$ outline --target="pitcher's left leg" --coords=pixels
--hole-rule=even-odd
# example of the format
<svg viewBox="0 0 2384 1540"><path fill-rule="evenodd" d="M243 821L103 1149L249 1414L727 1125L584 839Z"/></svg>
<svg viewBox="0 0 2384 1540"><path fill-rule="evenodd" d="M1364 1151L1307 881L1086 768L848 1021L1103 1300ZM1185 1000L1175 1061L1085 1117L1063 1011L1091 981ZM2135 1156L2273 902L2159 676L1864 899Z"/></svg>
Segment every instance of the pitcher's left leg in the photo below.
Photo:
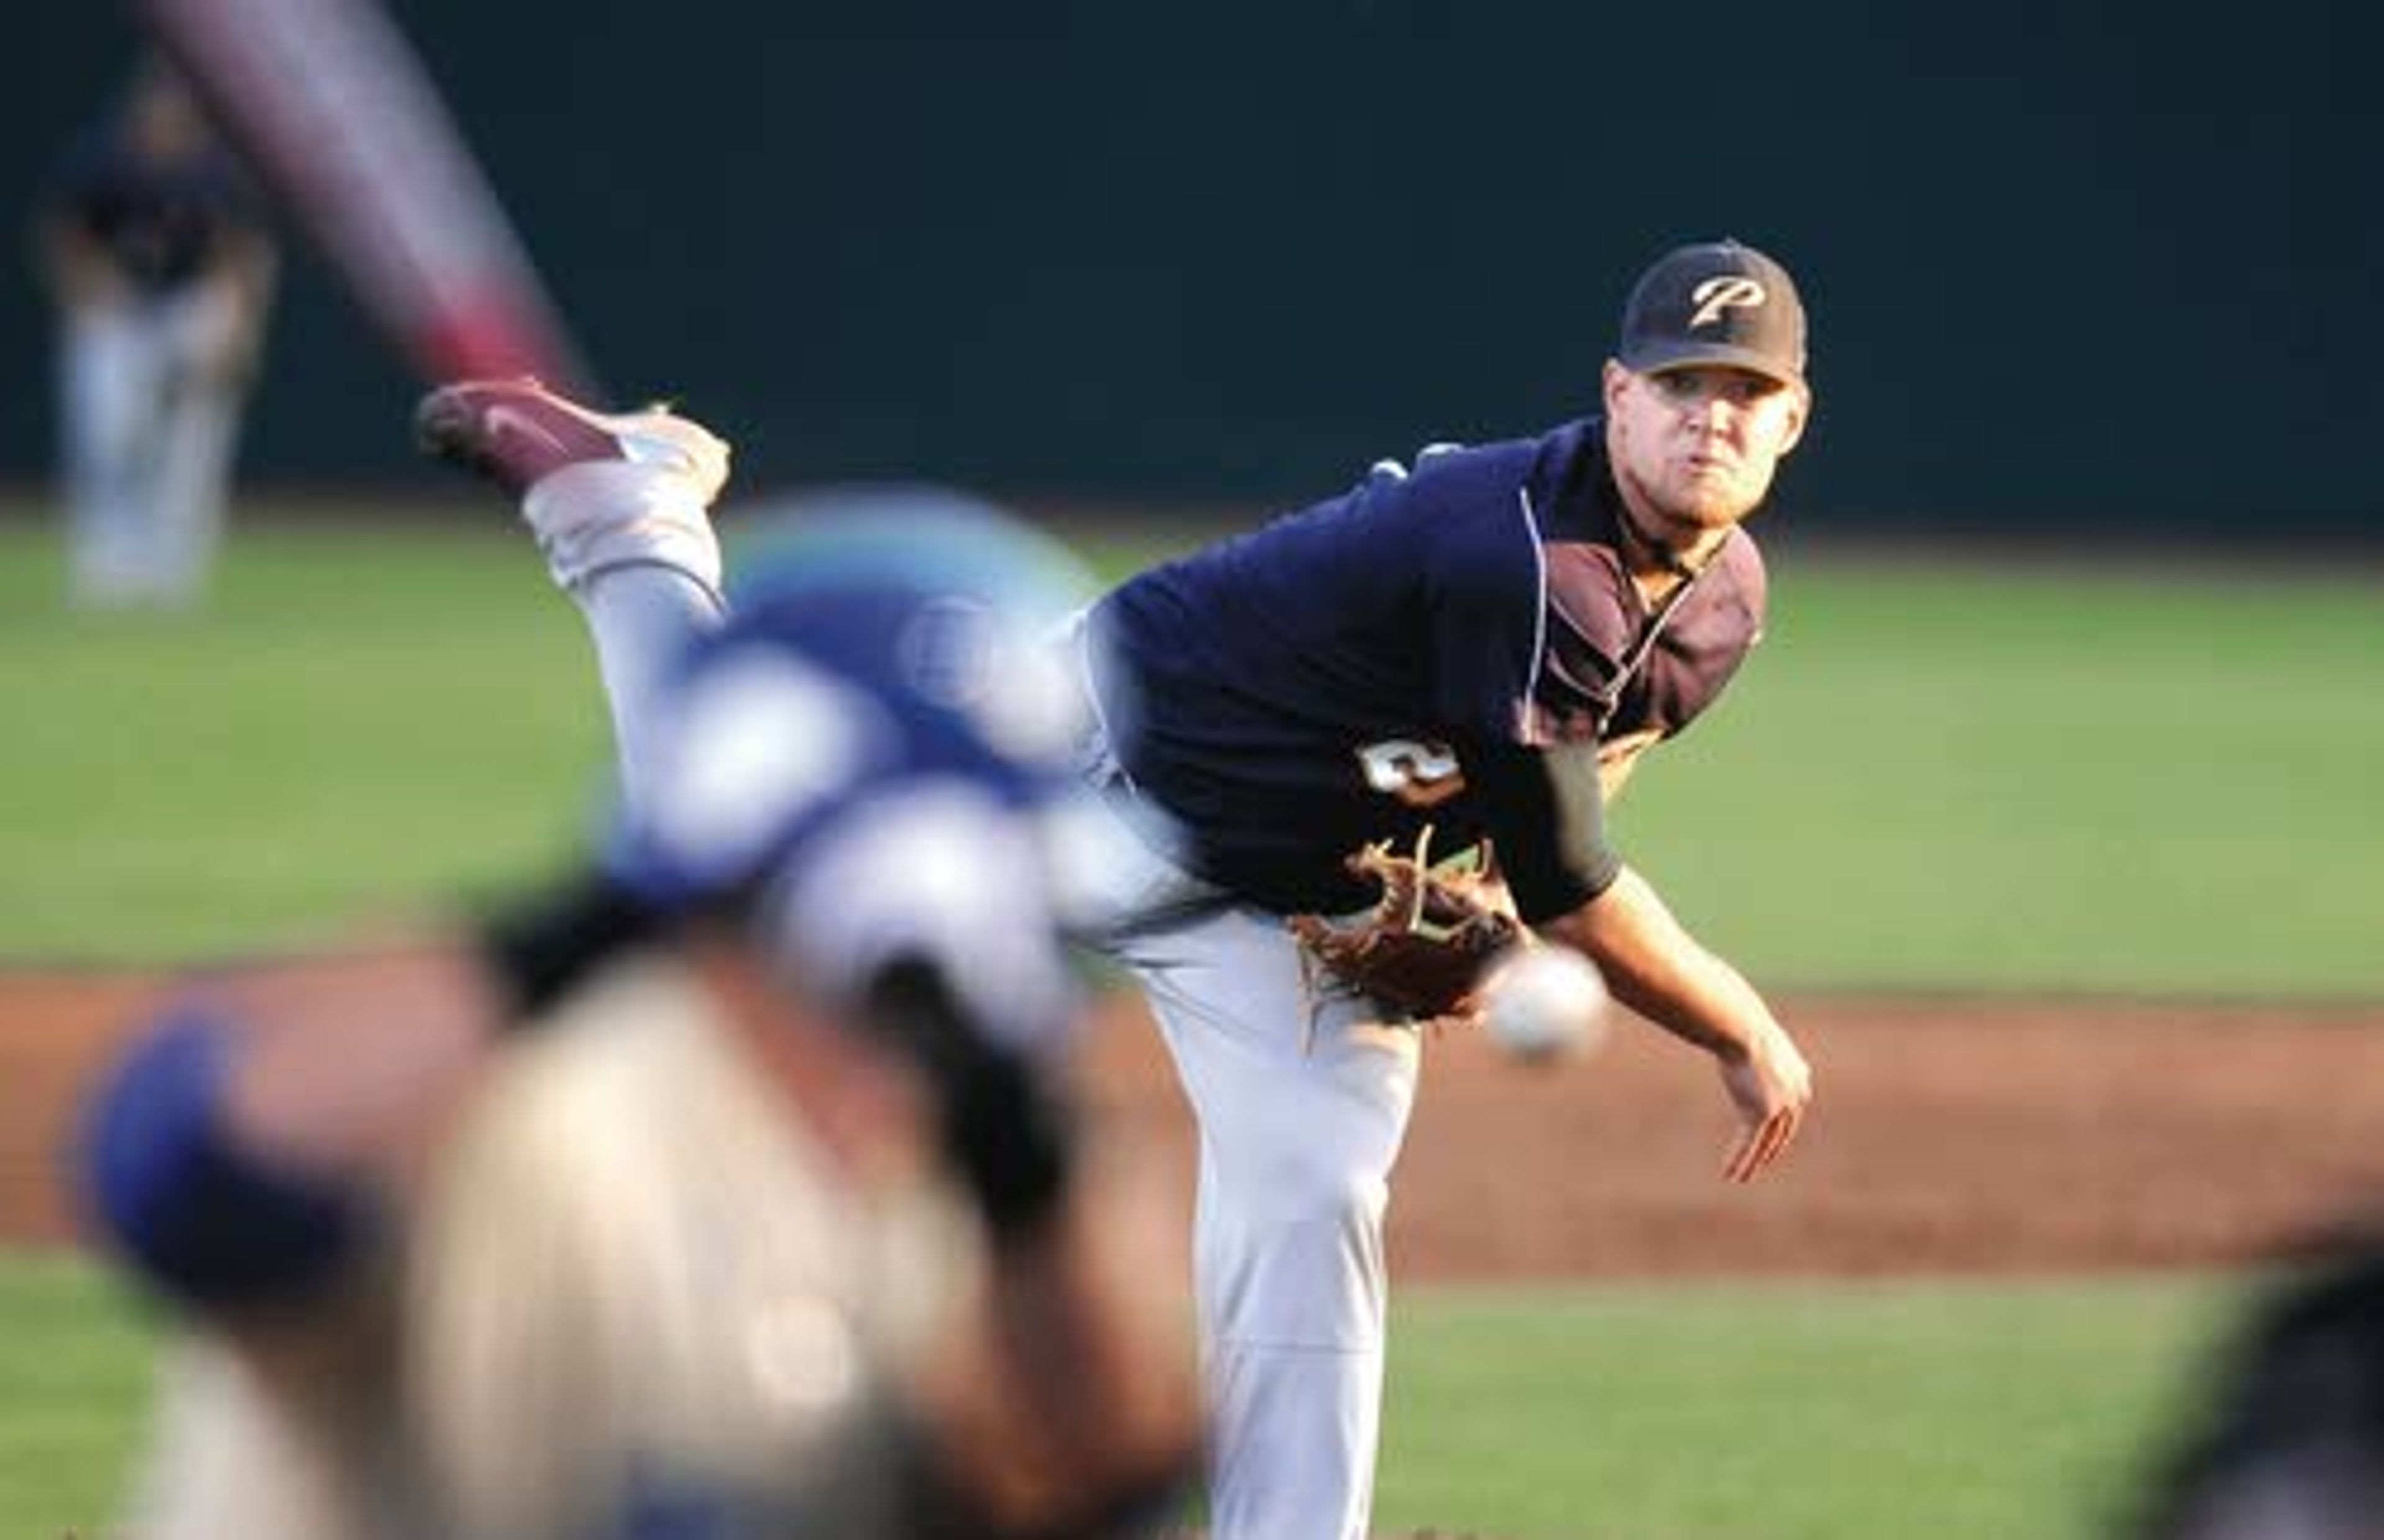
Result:
<svg viewBox="0 0 2384 1540"><path fill-rule="evenodd" d="M1370 1514L1383 1385L1387 1279L1382 1243L1389 1179L1413 1102L1421 1050L1413 1030L1372 1024L1372 1012L1353 1000L1310 1002L1295 945L1278 917L1230 909L1129 944L1123 953L1143 980L1201 1127L1201 1160L1195 1264L1213 1407L1211 1527L1216 1540L1364 1540Z"/></svg>

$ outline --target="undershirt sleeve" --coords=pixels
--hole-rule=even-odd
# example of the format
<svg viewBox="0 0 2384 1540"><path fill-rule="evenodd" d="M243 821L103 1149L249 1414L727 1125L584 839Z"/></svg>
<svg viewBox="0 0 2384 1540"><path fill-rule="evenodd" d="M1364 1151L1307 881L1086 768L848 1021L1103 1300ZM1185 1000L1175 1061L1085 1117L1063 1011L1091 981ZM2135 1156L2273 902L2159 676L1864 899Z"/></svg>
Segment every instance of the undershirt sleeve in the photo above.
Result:
<svg viewBox="0 0 2384 1540"><path fill-rule="evenodd" d="M1533 925L1577 909L1609 888L1620 873L1621 858L1607 840L1595 743L1578 741L1540 749L1492 740L1464 752L1471 795L1479 797L1499 864L1524 923Z"/></svg>

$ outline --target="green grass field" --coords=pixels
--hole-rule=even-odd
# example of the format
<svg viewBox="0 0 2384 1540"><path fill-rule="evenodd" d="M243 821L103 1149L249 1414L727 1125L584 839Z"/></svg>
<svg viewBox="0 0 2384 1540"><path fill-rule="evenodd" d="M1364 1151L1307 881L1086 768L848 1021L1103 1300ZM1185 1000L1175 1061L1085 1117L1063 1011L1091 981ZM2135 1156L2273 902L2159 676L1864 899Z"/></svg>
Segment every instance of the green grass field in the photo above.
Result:
<svg viewBox="0 0 2384 1540"><path fill-rule="evenodd" d="M1708 723L1685 735L1618 809L1623 836L1691 921L1773 984L2302 998L2384 992L2384 932L2371 876L2384 862L2384 825L2367 807L2384 763L2384 691L2377 686L2384 613L2375 571L2283 579L2228 571L2058 573L2015 566L1783 565L1775 573L1772 634Z"/></svg>
<svg viewBox="0 0 2384 1540"><path fill-rule="evenodd" d="M1995 1540L2107 1534L2175 1432L2207 1348L2240 1296L2205 1280L2067 1284L1915 1284L1829 1287L1735 1285L1408 1292L1397 1310L1379 1503L1382 1529L1459 1528L1488 1535L1613 1540L1812 1540L1926 1535L1935 1540Z"/></svg>
<svg viewBox="0 0 2384 1540"><path fill-rule="evenodd" d="M2372 668L2384 615L2369 575L2262 580L2233 574L2069 576L2007 566L1863 566L1779 563L1771 637L1711 717L1651 763L1615 814L1620 841L1695 927L1773 987L1969 988L2308 997L2384 995L2373 873L2384 867L2384 822L2372 817L2372 785L2384 759L2384 700ZM0 523L0 711L12 734L0 771L0 957L123 961L192 955L328 929L503 885L565 858L593 815L607 730L577 620L511 529L443 524L409 536L393 518L374 526L278 524L235 544L217 605L191 619L81 617L62 611L51 543L22 522ZM1099 549L1113 568L1134 549L1111 540Z"/></svg>
<svg viewBox="0 0 2384 1540"><path fill-rule="evenodd" d="M0 1534L34 1540L108 1534L124 1472L143 1428L143 1399L149 1385L154 1328L147 1313L125 1288L77 1257L0 1249Z"/></svg>
<svg viewBox="0 0 2384 1540"><path fill-rule="evenodd" d="M1716 716L1647 767L1616 817L1622 843L1697 929L1770 986L2290 997L2384 996L2375 880L2384 851L2370 789L2384 758L2384 700L2372 673L2380 614L2371 574L2271 579L2229 573L2066 575L2009 565L1858 565L1817 559L1777 564L1772 636ZM100 619L64 613L52 542L24 518L0 518L0 960L153 963L329 933L490 893L565 860L597 808L607 731L575 617L511 530L441 524L411 533L394 513L375 524L281 522L240 531L215 604L189 619ZM2100 1534L2238 1284L2221 1279L2101 1283L1409 1292L1400 1301L1381 1497L1382 1526L1510 1536L1783 1537L1927 1534L1934 1540ZM0 1534L88 1534L106 1515L137 1425L151 1343L142 1315L72 1260L0 1256ZM1112 568L1135 553L1107 540L1098 553Z"/></svg>
<svg viewBox="0 0 2384 1540"><path fill-rule="evenodd" d="M528 550L499 536L448 528L425 533L253 532L235 543L215 605L197 617L82 616L64 612L49 544L9 528L0 554L0 716L17 725L0 773L0 805L40 813L7 819L0 838L0 957L123 962L189 956L327 930L518 879L569 850L595 806L591 776L605 751L605 721L575 614L537 572Z"/></svg>

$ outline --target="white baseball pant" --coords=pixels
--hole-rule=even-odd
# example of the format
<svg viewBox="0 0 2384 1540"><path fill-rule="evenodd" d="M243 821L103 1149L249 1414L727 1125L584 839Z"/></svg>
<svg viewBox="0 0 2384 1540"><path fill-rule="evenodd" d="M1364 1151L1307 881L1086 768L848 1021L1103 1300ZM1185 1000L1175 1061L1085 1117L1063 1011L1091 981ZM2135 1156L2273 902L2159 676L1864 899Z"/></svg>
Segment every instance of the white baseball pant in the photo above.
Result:
<svg viewBox="0 0 2384 1540"><path fill-rule="evenodd" d="M232 453L246 381L224 363L246 320L238 295L219 288L201 288L173 297L79 310L66 317L60 343L59 391L70 592L78 604L186 604L199 597L208 578L223 525Z"/></svg>

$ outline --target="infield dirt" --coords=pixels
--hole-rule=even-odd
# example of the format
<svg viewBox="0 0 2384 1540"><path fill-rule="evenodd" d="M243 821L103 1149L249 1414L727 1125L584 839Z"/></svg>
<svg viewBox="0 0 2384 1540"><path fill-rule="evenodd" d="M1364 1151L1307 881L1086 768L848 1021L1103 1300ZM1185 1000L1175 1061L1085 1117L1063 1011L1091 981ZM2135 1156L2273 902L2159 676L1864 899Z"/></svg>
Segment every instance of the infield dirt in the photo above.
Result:
<svg viewBox="0 0 2384 1540"><path fill-rule="evenodd" d="M2384 1200L2384 1009L1811 997L1784 1003L1817 1068L1818 1099L1804 1139L1777 1175L1743 1188L1718 1178L1732 1126L1720 1086L1704 1057L1633 1021L1596 1058L1538 1070L1509 1063L1474 1034L1442 1032L1429 1041L1422 1098L1394 1188L1389 1245L1397 1275L1448 1280L1736 1274L2023 1273L2224 1265L2285 1253ZM154 987L145 978L80 973L0 973L0 1243L53 1243L72 1237L71 1217L56 1179L74 1099ZM1149 1141L1181 1171L1187 1213L1194 1149L1192 1124L1138 1004L1119 994L1091 1042L1086 1079L1116 1135Z"/></svg>

